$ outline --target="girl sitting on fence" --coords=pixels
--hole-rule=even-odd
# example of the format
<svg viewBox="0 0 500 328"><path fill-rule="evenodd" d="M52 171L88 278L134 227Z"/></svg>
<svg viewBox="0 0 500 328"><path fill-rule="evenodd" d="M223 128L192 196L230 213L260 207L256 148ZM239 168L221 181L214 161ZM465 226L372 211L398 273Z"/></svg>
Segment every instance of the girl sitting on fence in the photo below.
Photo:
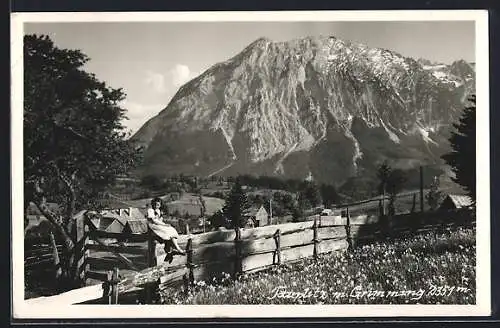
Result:
<svg viewBox="0 0 500 328"><path fill-rule="evenodd" d="M152 208L148 208L147 214L148 224L150 228L156 236L160 243L164 243L164 247L166 254L165 261L171 262L173 258L173 255L183 255L187 254L178 246L177 240L179 236L175 228L169 224L164 222L163 219L161 209L161 199L157 197L157 198L152 199L151 204Z"/></svg>

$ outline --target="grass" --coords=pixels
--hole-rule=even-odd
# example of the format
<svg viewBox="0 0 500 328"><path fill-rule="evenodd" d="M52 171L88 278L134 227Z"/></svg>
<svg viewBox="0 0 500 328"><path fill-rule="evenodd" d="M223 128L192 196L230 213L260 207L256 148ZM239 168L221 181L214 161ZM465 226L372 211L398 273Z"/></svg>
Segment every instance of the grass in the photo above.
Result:
<svg viewBox="0 0 500 328"><path fill-rule="evenodd" d="M193 290L186 295L180 289L166 289L161 292L161 302L165 304L475 304L475 270L476 264L475 229L459 228L455 230L437 234L433 232L417 235L407 239L399 239L362 246L349 252L327 254L320 256L318 260L308 259L296 263L279 266L257 273L244 275L239 281L232 281L229 275L217 280L197 282Z"/></svg>

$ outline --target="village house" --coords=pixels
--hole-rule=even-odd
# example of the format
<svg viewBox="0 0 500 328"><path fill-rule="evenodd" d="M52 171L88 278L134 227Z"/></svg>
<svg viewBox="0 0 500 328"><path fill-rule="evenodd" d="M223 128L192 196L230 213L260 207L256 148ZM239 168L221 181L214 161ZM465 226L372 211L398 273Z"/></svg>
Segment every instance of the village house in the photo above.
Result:
<svg viewBox="0 0 500 328"><path fill-rule="evenodd" d="M146 219L143 213L139 209L130 207L128 208L121 208L109 210L104 210L99 213L100 215L92 217L91 221L95 229L98 230L115 233L122 233L126 231L125 228L128 224L130 228L128 228L131 233L136 233L142 229L138 226L146 225ZM133 223L140 221L144 222L144 224L140 223ZM130 224L127 223L130 221Z"/></svg>
<svg viewBox="0 0 500 328"><path fill-rule="evenodd" d="M471 198L466 195L448 194L441 204L439 208L441 210L447 211L448 210L454 210L471 207L472 203L473 203Z"/></svg>
<svg viewBox="0 0 500 328"><path fill-rule="evenodd" d="M30 202L25 210L25 231L26 231L40 224L41 222L46 220L45 216L41 213L37 206L34 203ZM48 202L46 204L48 208L51 212L58 213L62 211L61 207L57 204Z"/></svg>
<svg viewBox="0 0 500 328"><path fill-rule="evenodd" d="M264 226L269 225L269 222L270 218L267 211L264 207L265 206L262 206L258 207L254 207L249 209L244 215L244 222L245 222L244 226L247 227L253 228L254 227L260 227Z"/></svg>
<svg viewBox="0 0 500 328"><path fill-rule="evenodd" d="M123 232L126 234L143 234L147 232L148 230L147 220L135 219L129 219L125 225Z"/></svg>

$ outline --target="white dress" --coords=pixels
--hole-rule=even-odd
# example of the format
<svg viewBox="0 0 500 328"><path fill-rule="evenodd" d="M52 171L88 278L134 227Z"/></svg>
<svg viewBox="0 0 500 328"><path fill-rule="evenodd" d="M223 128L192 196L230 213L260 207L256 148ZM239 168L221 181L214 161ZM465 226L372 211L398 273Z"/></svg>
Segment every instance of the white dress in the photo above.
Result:
<svg viewBox="0 0 500 328"><path fill-rule="evenodd" d="M173 238L178 238L179 236L176 229L169 224L162 221L162 215L160 210L156 210L149 208L147 212L147 216L148 224L152 231L160 238L164 240L170 240Z"/></svg>

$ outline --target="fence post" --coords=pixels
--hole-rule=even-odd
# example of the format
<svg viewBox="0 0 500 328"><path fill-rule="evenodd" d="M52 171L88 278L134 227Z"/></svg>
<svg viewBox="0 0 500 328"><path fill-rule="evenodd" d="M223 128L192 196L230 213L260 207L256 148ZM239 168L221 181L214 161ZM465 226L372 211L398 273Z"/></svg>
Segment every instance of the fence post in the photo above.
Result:
<svg viewBox="0 0 500 328"><path fill-rule="evenodd" d="M147 261L148 267L154 267L157 265L156 250L156 240L154 232L148 227L148 248ZM147 284L144 288L145 296L145 303L147 304L151 304L152 302L154 290L155 286L152 284Z"/></svg>
<svg viewBox="0 0 500 328"><path fill-rule="evenodd" d="M156 252L156 241L155 236L153 231L148 227L148 256L147 261L148 267L153 267L157 265Z"/></svg>
<svg viewBox="0 0 500 328"><path fill-rule="evenodd" d="M90 229L86 222L84 226L85 236L83 244L83 252L84 250L83 259L83 269L82 276L84 285L86 285L87 273L90 269L90 265L87 260L90 256L90 250L88 247L90 240L89 231Z"/></svg>
<svg viewBox="0 0 500 328"><path fill-rule="evenodd" d="M416 209L416 194L413 194L412 207L410 213L413 213L411 214L415 213Z"/></svg>
<svg viewBox="0 0 500 328"><path fill-rule="evenodd" d="M188 273L184 276L185 290L188 291L194 284L194 268L195 266L193 260L193 253L192 238L189 238L187 242L186 249L186 253L187 261L186 265L188 269Z"/></svg>
<svg viewBox="0 0 500 328"><path fill-rule="evenodd" d="M274 236L276 247L276 260L273 259L273 262L278 265L282 264L281 263L281 230L279 229L275 232Z"/></svg>
<svg viewBox="0 0 500 328"><path fill-rule="evenodd" d="M388 214L385 210L385 204L384 202L380 202L379 209L380 207L379 216L378 226L379 232L381 237L387 237L388 230L387 225L388 227ZM385 200L385 195L384 198ZM376 232L375 235L376 237Z"/></svg>
<svg viewBox="0 0 500 328"><path fill-rule="evenodd" d="M186 272L183 276L183 283L184 289L184 293L186 296L189 292L190 288L189 278L187 273Z"/></svg>
<svg viewBox="0 0 500 328"><path fill-rule="evenodd" d="M346 236L348 245L348 249L351 250L353 247L353 240L351 234L350 218L349 207L346 207L346 227L345 225L346 232Z"/></svg>
<svg viewBox="0 0 500 328"><path fill-rule="evenodd" d="M86 267L85 259L85 255L87 239L88 235L85 230L85 214L80 216L76 217L75 222L75 246L74 250L76 265L75 269L76 277L78 277L79 283L81 286L85 286L85 265Z"/></svg>
<svg viewBox="0 0 500 328"><path fill-rule="evenodd" d="M108 271L107 273L107 277L106 281L104 281L102 285L103 287L103 301L108 304L112 304L111 293L111 284L113 272L112 271Z"/></svg>
<svg viewBox="0 0 500 328"><path fill-rule="evenodd" d="M50 232L49 235L51 243L52 249L52 253L54 262L54 266L56 270L55 275L56 281L61 276L62 272L61 263L60 264L60 259L55 238L52 232Z"/></svg>
<svg viewBox="0 0 500 328"><path fill-rule="evenodd" d="M158 300L160 292L159 292L162 282L161 277L157 279L157 280L146 283L143 288L142 292L141 297L143 297L144 304L153 304Z"/></svg>
<svg viewBox="0 0 500 328"><path fill-rule="evenodd" d="M422 214L421 212L415 212L411 217L411 231L412 233L416 233L421 226L421 222Z"/></svg>
<svg viewBox="0 0 500 328"><path fill-rule="evenodd" d="M119 294L118 290L118 286L117 286L120 281L119 276L119 269L116 267L115 267L112 274L112 278L110 282L111 286L111 303L109 304L118 304L118 298Z"/></svg>
<svg viewBox="0 0 500 328"><path fill-rule="evenodd" d="M238 226L235 230L236 233L234 242L235 246L235 255L234 268L233 277L235 280L238 279L242 271L242 260L241 256L242 252L241 245L241 230Z"/></svg>
<svg viewBox="0 0 500 328"><path fill-rule="evenodd" d="M317 260L318 254L318 241L319 243L318 236L318 221L316 217L314 218L313 229L313 243L314 241L313 248L313 256L314 260Z"/></svg>

